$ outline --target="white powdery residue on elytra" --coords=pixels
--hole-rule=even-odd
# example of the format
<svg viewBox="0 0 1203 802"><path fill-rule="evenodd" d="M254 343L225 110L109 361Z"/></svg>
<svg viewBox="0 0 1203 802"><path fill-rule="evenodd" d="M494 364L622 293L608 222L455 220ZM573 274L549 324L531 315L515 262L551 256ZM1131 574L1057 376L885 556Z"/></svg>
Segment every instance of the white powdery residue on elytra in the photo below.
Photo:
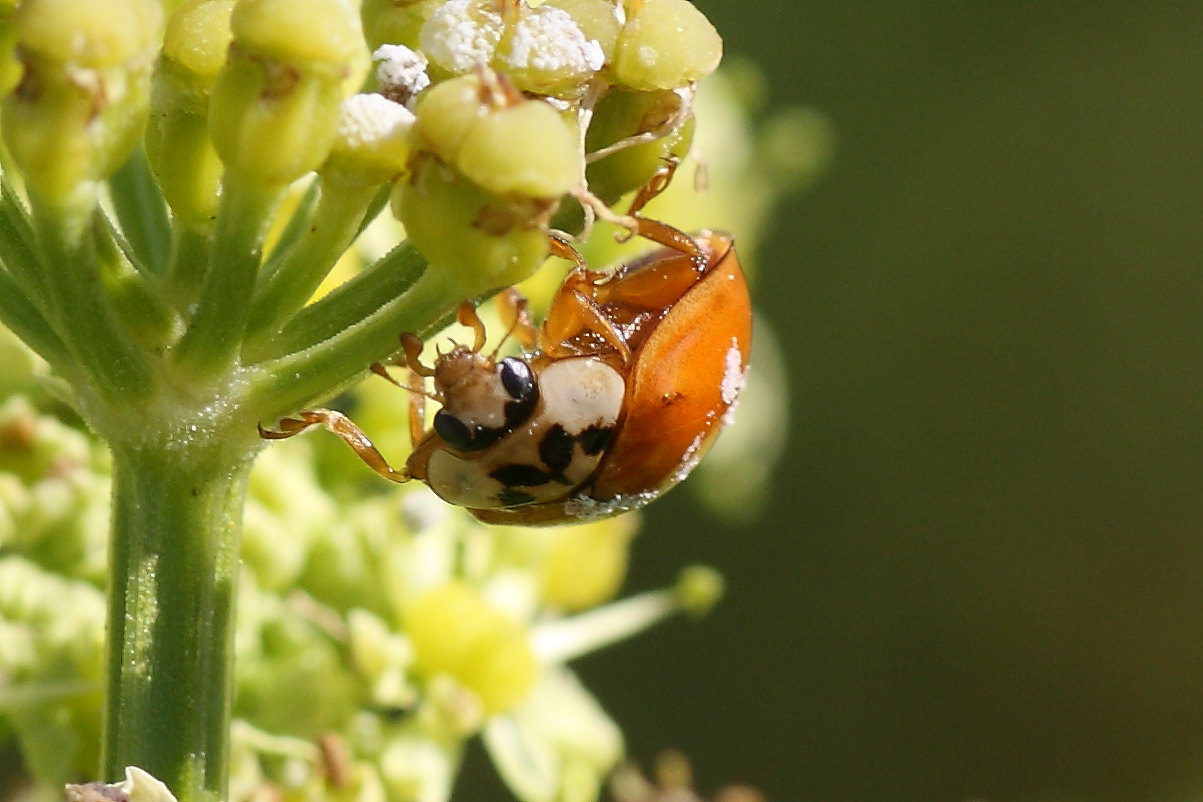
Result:
<svg viewBox="0 0 1203 802"><path fill-rule="evenodd" d="M433 62L453 73L465 73L482 64L487 64L491 59L500 40L503 25L501 16L493 11L485 10L477 0L449 0L435 10L423 25L419 36L421 48Z"/></svg>
<svg viewBox="0 0 1203 802"><path fill-rule="evenodd" d="M510 34L508 52L503 59L511 69L532 69L549 72L590 73L598 71L604 64L604 54L598 41L586 39L578 25L566 11L550 6L540 6L514 24Z"/></svg>
<svg viewBox="0 0 1203 802"><path fill-rule="evenodd" d="M706 440L705 431L694 439L684 454L680 465L670 480L672 486L686 479L700 461L702 456L702 447Z"/></svg>
<svg viewBox="0 0 1203 802"><path fill-rule="evenodd" d="M429 86L431 82L427 72L429 61L425 54L413 50L403 45L386 44L379 47L372 55L373 61L378 63L376 74L382 92L387 95L398 95L404 97L413 97Z"/></svg>
<svg viewBox="0 0 1203 802"><path fill-rule="evenodd" d="M720 387L720 396L723 402L728 405L734 404L745 385L745 373L743 369L743 362L742 353L737 339L733 337L730 348L726 352L725 359L724 372Z"/></svg>
<svg viewBox="0 0 1203 802"><path fill-rule="evenodd" d="M620 495L605 501L598 500L583 494L564 501L563 510L566 515L583 521L604 519L620 513L639 509L660 495L659 491L650 491L641 493Z"/></svg>
<svg viewBox="0 0 1203 802"><path fill-rule="evenodd" d="M348 149L354 150L374 147L380 142L405 136L414 123L414 114L403 106L379 94L364 93L351 96L341 104L338 128L338 137Z"/></svg>

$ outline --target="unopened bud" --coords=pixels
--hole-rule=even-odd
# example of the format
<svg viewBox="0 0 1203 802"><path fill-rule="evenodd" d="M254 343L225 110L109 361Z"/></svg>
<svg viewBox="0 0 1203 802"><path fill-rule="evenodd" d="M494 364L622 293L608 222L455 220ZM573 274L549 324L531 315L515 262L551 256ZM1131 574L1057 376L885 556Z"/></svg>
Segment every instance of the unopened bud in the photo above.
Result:
<svg viewBox="0 0 1203 802"><path fill-rule="evenodd" d="M214 88L210 110L210 129L215 147L227 168L240 174L246 180L267 185L283 185L318 167L327 158L335 135L344 82L353 72L360 57L366 58L356 16L340 0L244 0L236 5L231 20L233 39L230 54Z"/></svg>
<svg viewBox="0 0 1203 802"><path fill-rule="evenodd" d="M222 166L209 137L208 118L210 91L225 62L231 38L230 19L235 0L192 0L179 8L169 19L164 37L163 52L154 76L151 103L152 113L147 129L145 142L148 160L168 204L181 220L196 224L211 219L216 215Z"/></svg>
<svg viewBox="0 0 1203 802"><path fill-rule="evenodd" d="M722 40L712 24L689 0L623 0L626 4L627 18L617 42L610 70L615 83L628 88L642 90L671 89L685 86L713 72L717 67L722 55Z"/></svg>
<svg viewBox="0 0 1203 802"><path fill-rule="evenodd" d="M613 204L623 195L642 186L670 159L682 159L687 155L693 138L694 118L680 91L667 90L638 92L614 88L605 94L596 106L586 137L586 151L592 153L641 135L651 135L650 140L625 146L588 165L586 173L590 190L608 204Z"/></svg>
<svg viewBox="0 0 1203 802"><path fill-rule="evenodd" d="M29 0L20 6L15 16L19 53L25 71L18 85L3 102L3 135L11 154L30 187L45 198L60 201L115 172L135 146L144 125L149 97L150 73L162 23L160 4L151 0Z"/></svg>

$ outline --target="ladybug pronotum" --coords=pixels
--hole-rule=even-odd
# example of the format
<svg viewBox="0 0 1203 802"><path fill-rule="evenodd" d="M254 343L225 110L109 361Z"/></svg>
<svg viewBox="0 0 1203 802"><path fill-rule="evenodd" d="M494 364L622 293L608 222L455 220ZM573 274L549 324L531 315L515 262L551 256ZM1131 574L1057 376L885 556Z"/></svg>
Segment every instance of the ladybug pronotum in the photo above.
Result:
<svg viewBox="0 0 1203 802"><path fill-rule="evenodd" d="M422 390L415 386L409 421L415 447L403 470L392 469L351 420L332 410L305 411L262 436L281 439L318 423L342 437L374 470L393 481L422 480L445 501L467 508L477 519L494 524L546 525L606 517L643 506L682 480L693 468L730 415L744 382L751 336L751 312L747 286L730 236L706 230L691 238L662 223L640 219L640 233L665 245L610 272L590 270L571 249L561 245L552 249L577 261L553 298L542 326L537 331L527 316L524 299L511 290L499 296L514 335L528 352L523 358L484 353L485 327L469 304L461 305L457 319L474 330L473 346L456 345L428 367L418 360L422 342L412 335L402 335L405 363L414 375L434 381L430 396L443 404L426 431ZM388 378L382 366L372 370Z"/></svg>

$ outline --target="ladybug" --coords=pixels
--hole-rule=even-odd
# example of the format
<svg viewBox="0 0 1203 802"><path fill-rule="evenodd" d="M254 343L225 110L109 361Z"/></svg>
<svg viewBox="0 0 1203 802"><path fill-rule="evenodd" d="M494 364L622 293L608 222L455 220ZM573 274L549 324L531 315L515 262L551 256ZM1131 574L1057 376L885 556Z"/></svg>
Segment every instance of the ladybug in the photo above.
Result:
<svg viewBox="0 0 1203 802"><path fill-rule="evenodd" d="M474 331L473 345L457 344L428 367L420 362L421 339L402 334L402 347L411 376L408 386L395 381L377 364L372 371L414 392L409 421L415 447L403 470L392 469L353 422L333 410L312 410L280 421L278 431L259 430L265 438L283 438L319 423L340 436L377 472L394 481L422 480L445 501L467 508L476 518L491 524L544 525L576 522L610 516L643 506L686 478L730 416L744 382L751 337L751 311L747 285L730 235L708 230L690 237L663 223L639 217L637 233L662 244L660 248L610 271L592 271L573 249L553 238L553 252L577 263L556 292L541 327L531 324L525 300L512 289L498 296L511 333L527 351L526 356L497 358L497 350L484 353L485 327L470 304L461 305L456 318ZM424 396L443 404L425 431ZM432 379L433 393L424 391L425 378Z"/></svg>

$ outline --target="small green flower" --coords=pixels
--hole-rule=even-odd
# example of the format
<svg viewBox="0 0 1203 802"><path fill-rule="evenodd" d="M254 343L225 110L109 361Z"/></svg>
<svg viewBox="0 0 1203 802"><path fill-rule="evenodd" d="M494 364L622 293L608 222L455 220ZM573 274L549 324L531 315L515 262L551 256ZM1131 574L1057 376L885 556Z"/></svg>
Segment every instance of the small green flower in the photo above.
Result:
<svg viewBox="0 0 1203 802"><path fill-rule="evenodd" d="M54 203L77 202L73 196L92 193L95 183L114 173L136 145L146 118L151 68L161 32L162 14L159 4L150 0L31 0L20 5L14 21L23 74L19 84L5 98L0 109L0 123L8 149L29 188Z"/></svg>
<svg viewBox="0 0 1203 802"><path fill-rule="evenodd" d="M340 0L244 0L236 5L231 18L232 41L229 56L213 87L209 119L214 145L226 168L257 184L282 186L317 168L328 156L337 131L339 105L345 95L345 81L352 75L355 62L366 60L366 50L359 28L359 21Z"/></svg>

